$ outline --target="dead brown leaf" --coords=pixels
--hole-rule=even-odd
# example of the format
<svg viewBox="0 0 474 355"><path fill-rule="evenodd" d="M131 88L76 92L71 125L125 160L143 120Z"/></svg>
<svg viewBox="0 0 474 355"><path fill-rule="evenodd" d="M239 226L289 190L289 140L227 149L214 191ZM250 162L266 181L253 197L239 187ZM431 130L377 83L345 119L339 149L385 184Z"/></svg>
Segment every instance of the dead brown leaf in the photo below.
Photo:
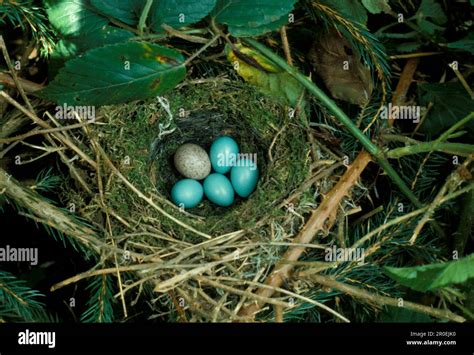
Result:
<svg viewBox="0 0 474 355"><path fill-rule="evenodd" d="M368 101L372 93L373 87L370 70L367 66L362 63L360 57L345 38L335 31L323 35L315 41L308 55L310 60L313 65L316 72L322 79L333 97L347 102L361 106L365 105Z"/></svg>

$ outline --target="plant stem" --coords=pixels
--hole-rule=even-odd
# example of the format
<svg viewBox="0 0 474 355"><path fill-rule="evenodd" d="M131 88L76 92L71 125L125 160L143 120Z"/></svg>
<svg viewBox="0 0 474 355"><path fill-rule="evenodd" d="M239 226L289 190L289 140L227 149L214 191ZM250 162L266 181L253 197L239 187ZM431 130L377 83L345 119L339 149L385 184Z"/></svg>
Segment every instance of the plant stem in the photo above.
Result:
<svg viewBox="0 0 474 355"><path fill-rule="evenodd" d="M387 153L387 157L391 159L397 159L409 155L436 151L454 155L467 156L474 153L474 145L458 143L446 143L435 141L433 142L424 142L414 145L398 148L392 150Z"/></svg>
<svg viewBox="0 0 474 355"><path fill-rule="evenodd" d="M142 36L143 36L146 20L148 16L150 10L153 3L153 0L147 0L145 5L140 16L138 27L139 35Z"/></svg>
<svg viewBox="0 0 474 355"><path fill-rule="evenodd" d="M437 141L441 142L447 140L451 135L453 133L460 128L469 122L474 119L474 112L471 112L471 113L461 120L452 126L437 139Z"/></svg>
<svg viewBox="0 0 474 355"><path fill-rule="evenodd" d="M401 191L416 207L421 208L423 205L417 198L403 180L393 168L385 157L380 149L361 131L357 127L347 115L338 107L334 101L330 98L318 87L310 80L295 68L289 65L281 58L259 42L249 38L242 39L266 57L285 70L299 82L328 109L332 112L335 116L361 143L368 152L373 155L377 162L391 179L399 188Z"/></svg>
<svg viewBox="0 0 474 355"><path fill-rule="evenodd" d="M185 66L189 65L190 62L196 58L201 54L210 46L216 41L220 38L220 35L215 35L212 39L208 40L208 42L202 47L192 55L188 58L186 60L183 64L183 66Z"/></svg>

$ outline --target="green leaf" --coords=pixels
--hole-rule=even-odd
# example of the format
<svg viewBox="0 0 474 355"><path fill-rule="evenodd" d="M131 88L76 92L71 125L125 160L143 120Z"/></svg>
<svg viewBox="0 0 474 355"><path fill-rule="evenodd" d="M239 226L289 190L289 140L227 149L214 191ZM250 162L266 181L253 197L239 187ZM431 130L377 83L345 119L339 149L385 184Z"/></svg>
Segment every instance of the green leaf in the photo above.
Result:
<svg viewBox="0 0 474 355"><path fill-rule="evenodd" d="M46 10L50 22L63 36L78 36L95 32L108 24L108 20L94 11L88 0L45 0Z"/></svg>
<svg viewBox="0 0 474 355"><path fill-rule="evenodd" d="M441 26L447 23L447 18L440 4L435 0L423 0L420 7L417 12L415 16L418 25L422 31L430 35L434 35L436 31L444 31L445 28Z"/></svg>
<svg viewBox="0 0 474 355"><path fill-rule="evenodd" d="M366 24L368 19L367 12L360 0L343 0L345 1L337 0L319 0L319 2L324 3L351 20L364 24Z"/></svg>
<svg viewBox="0 0 474 355"><path fill-rule="evenodd" d="M471 32L464 38L458 41L449 43L447 48L456 49L460 49L472 53L470 54L474 54L474 32Z"/></svg>
<svg viewBox="0 0 474 355"><path fill-rule="evenodd" d="M431 101L434 105L421 128L422 133L433 135L438 135L449 128L461 119L474 110L474 102L461 84L457 83L447 83L443 84L435 83L420 84L418 90L419 102L426 107ZM474 132L474 122L471 121L466 127Z"/></svg>
<svg viewBox="0 0 474 355"><path fill-rule="evenodd" d="M79 55L90 49L110 44L120 43L126 41L134 36L134 34L125 30L107 25L94 32L88 33L78 37L70 37L62 39L58 42L50 58L49 65L49 74L52 79L55 76L66 61Z"/></svg>
<svg viewBox="0 0 474 355"><path fill-rule="evenodd" d="M162 32L161 24L165 24L177 28L187 26L198 22L208 15L212 11L216 4L216 0L155 0L150 11L149 19L150 27L157 32Z"/></svg>
<svg viewBox="0 0 474 355"><path fill-rule="evenodd" d="M462 283L474 277L474 255L469 256L455 261L412 267L399 268L389 267L384 267L384 272L390 277L401 284L417 291L425 292L449 285Z"/></svg>
<svg viewBox="0 0 474 355"><path fill-rule="evenodd" d="M255 27L247 26L232 26L232 35L236 37L250 37L255 36L276 30L280 28L288 23L288 17L289 16L285 15L278 20L270 23Z"/></svg>
<svg viewBox="0 0 474 355"><path fill-rule="evenodd" d="M431 19L435 23L441 25L445 24L447 22L447 18L439 2L435 0L422 0L420 7L417 12L416 17L420 19Z"/></svg>
<svg viewBox="0 0 474 355"><path fill-rule="evenodd" d="M72 105L101 105L112 104L147 98L156 95L173 88L185 77L184 57L176 50L158 45L141 42L127 42L93 49L87 52L81 57L68 61L53 81L44 89L39 94L60 104L66 103Z"/></svg>
<svg viewBox="0 0 474 355"><path fill-rule="evenodd" d="M421 48L421 43L417 42L405 42L396 46L396 50L399 52L404 53L408 53L413 52Z"/></svg>
<svg viewBox="0 0 474 355"><path fill-rule="evenodd" d="M362 3L364 6L370 13L375 14L385 13L389 13L391 12L391 8L389 4L389 0L362 0Z"/></svg>
<svg viewBox="0 0 474 355"><path fill-rule="evenodd" d="M119 20L126 24L130 25L134 25L138 23L142 10L144 6L145 2L144 0L90 0L92 5L101 13Z"/></svg>
<svg viewBox="0 0 474 355"><path fill-rule="evenodd" d="M218 0L216 7L212 15L217 22L227 24L229 32L237 36L251 36L260 35L280 27L287 20L287 16L292 10L296 0Z"/></svg>

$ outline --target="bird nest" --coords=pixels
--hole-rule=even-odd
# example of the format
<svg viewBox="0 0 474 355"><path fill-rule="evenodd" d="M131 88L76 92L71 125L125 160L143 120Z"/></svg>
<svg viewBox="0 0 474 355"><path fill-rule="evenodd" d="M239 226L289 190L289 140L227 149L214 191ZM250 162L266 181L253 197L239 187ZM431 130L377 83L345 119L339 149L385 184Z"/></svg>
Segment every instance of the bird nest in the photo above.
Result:
<svg viewBox="0 0 474 355"><path fill-rule="evenodd" d="M238 312L248 304L263 299L252 292L263 282L304 225L306 216L319 205L321 194L326 193L334 184L336 177L332 173L335 164L317 144L309 141L308 124L280 103L261 95L253 88L239 82L216 82L184 85L167 95L146 101L103 107L98 115L100 124L89 126L91 140L90 155L100 147L105 162L101 178L102 186L95 186L95 195L87 201L78 189L68 190L67 200L78 204L81 217L102 228L120 254L114 261L108 248L100 258L124 271L116 294L127 304L143 296L151 306L150 317L174 321L229 321L242 320ZM173 153L182 144L188 142L197 144L208 150L213 140L223 134L232 136L238 143L242 152L256 153L260 175L257 188L249 198L236 200L231 207L219 207L205 200L193 209L183 210L174 205L170 198L171 187L180 177L173 165ZM287 294L280 294L272 304L287 304L290 297L295 307L307 301ZM265 309L258 315L263 319L272 315L273 309Z"/></svg>

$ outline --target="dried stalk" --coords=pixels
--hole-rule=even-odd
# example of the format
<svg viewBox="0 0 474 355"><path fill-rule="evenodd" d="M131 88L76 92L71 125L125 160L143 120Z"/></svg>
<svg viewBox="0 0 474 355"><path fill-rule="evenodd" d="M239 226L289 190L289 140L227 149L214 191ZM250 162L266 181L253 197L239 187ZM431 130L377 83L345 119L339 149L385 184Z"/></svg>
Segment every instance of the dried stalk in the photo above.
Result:
<svg viewBox="0 0 474 355"><path fill-rule="evenodd" d="M370 302L384 306L387 305L398 307L400 303L398 299L379 295L367 291L335 280L327 276L314 274L310 275L304 272L299 272L294 275L295 278L307 278L323 286L338 290L353 297L358 298L366 302ZM403 307L407 309L427 314L436 318L445 319L456 322L465 322L464 318L451 312L448 310L442 310L436 309L422 305L407 301L403 301Z"/></svg>
<svg viewBox="0 0 474 355"><path fill-rule="evenodd" d="M307 244L311 243L317 232L325 229L329 229L331 226L326 225L326 221L330 218L337 209L342 199L351 189L357 182L361 174L371 160L370 154L363 150L354 161L336 185L326 197L318 208L314 211L306 224L294 241L296 243L300 243ZM293 269L294 265L287 262L297 261L305 251L305 247L293 247L288 249L265 282L267 286L280 287L289 276ZM243 308L238 315L252 317L260 310L264 303L258 302ZM270 288L260 288L256 294L269 298L274 294L275 290Z"/></svg>

